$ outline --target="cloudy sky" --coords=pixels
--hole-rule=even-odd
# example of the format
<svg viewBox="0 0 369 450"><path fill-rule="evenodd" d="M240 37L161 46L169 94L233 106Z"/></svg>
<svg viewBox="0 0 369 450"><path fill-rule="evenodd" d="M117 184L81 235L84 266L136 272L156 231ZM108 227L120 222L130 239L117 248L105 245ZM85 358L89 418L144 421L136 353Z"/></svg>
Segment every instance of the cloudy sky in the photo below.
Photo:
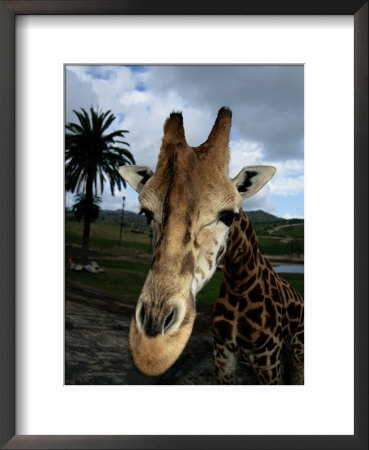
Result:
<svg viewBox="0 0 369 450"><path fill-rule="evenodd" d="M190 146L197 146L206 140L220 107L229 106L233 111L230 149L231 147L230 177L235 176L243 166L259 164L273 165L277 167L277 174L257 195L244 201L244 210L262 209L277 216L287 218L304 216L304 85L303 66L104 66L85 66L71 65L66 67L66 122L78 122L73 110L82 108L98 107L101 111L111 110L116 117L112 128L129 130L126 137L137 164L147 165L154 171L162 137L163 123L171 111L182 111L187 141ZM126 195L126 208L137 213L139 209L137 195L130 187L111 196L109 187L104 189L102 209L121 209L122 195ZM73 196L67 192L66 201L67 206L73 205Z"/></svg>

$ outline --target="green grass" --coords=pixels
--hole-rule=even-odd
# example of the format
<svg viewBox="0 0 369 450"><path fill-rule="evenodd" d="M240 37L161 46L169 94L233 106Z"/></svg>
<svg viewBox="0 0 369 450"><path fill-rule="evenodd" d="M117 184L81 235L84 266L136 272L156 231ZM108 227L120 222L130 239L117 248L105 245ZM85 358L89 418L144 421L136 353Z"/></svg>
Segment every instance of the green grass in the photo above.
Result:
<svg viewBox="0 0 369 450"><path fill-rule="evenodd" d="M197 303L199 304L214 305L218 297L221 283L223 277L223 273L216 271L213 276L206 286L197 294Z"/></svg>
<svg viewBox="0 0 369 450"><path fill-rule="evenodd" d="M66 269L66 278L68 279L111 294L122 296L138 297L140 293L146 278L149 269L148 265L132 263L132 265L125 263L118 263L122 264L121 268L111 268L112 263L106 264L101 264L105 271L104 273L95 274L91 274L87 272L76 272ZM223 275L221 272L216 272L206 286L197 294L197 304L214 305L219 293L221 282ZM279 274L296 289L299 293L304 294L304 274L297 274L285 273L287 274Z"/></svg>
<svg viewBox="0 0 369 450"><path fill-rule="evenodd" d="M216 272L212 278L206 286L198 293L197 298L197 303L199 304L214 305L218 297L221 283L223 276L222 272ZM296 289L299 293L304 294L304 274L296 273L280 273L281 277L285 279L290 285Z"/></svg>
<svg viewBox="0 0 369 450"><path fill-rule="evenodd" d="M149 264L144 264L133 262L126 261L108 260L104 260L100 262L100 265L104 267L104 269L122 270L128 272L138 272L142 273L147 274L148 271L150 266Z"/></svg>
<svg viewBox="0 0 369 450"><path fill-rule="evenodd" d="M110 248L115 247L119 247L120 227L118 224L91 223L90 238L90 247L93 248L93 246ZM149 232L145 230L142 234L133 233L129 228L124 228L122 236L122 245L120 246L130 249L136 249L145 252L149 252L150 237ZM70 243L80 245L82 241L83 223L68 221L65 222L65 237L66 243Z"/></svg>
<svg viewBox="0 0 369 450"><path fill-rule="evenodd" d="M90 287L112 294L122 296L129 296L138 297L145 281L149 268L148 264L131 263L123 261L115 261L103 260L98 263L105 271L97 274L93 274L83 271L80 272L72 271L66 268L66 278ZM197 297L197 303L202 304L213 305L218 297L219 290L222 277L222 273L216 272L213 277L205 287L200 292Z"/></svg>
<svg viewBox="0 0 369 450"><path fill-rule="evenodd" d="M293 225L286 227L284 227L272 232L272 235L281 236L291 237L296 238L304 238L304 224L300 224L298 225Z"/></svg>
<svg viewBox="0 0 369 450"><path fill-rule="evenodd" d="M264 254L269 255L277 255L288 254L290 251L290 245L277 239L275 239L264 237L259 237L258 240L260 247Z"/></svg>
<svg viewBox="0 0 369 450"><path fill-rule="evenodd" d="M295 289L304 296L304 274L302 273L279 273L279 275L283 278Z"/></svg>
<svg viewBox="0 0 369 450"><path fill-rule="evenodd" d="M80 272L71 271L67 263L65 274L67 279L116 295L138 297L140 293L150 267L149 241L150 237L149 232L145 230L143 234L134 233L129 229L124 229L122 245L119 247L119 236L120 228L119 224L103 223L92 223L90 236L91 259L96 260L105 272L96 274L92 274L84 271ZM214 305L218 295L223 274L217 271L207 285L198 293L197 300L198 304ZM259 242L264 254L275 255L289 254L290 244L281 242L280 240L261 237ZM67 244L81 245L83 224L78 222L66 221L65 228L65 239ZM281 274L287 281L300 292L304 292L304 281L303 274ZM75 246L72 256L77 263L80 256L80 250ZM69 248L68 252L73 251Z"/></svg>
<svg viewBox="0 0 369 450"><path fill-rule="evenodd" d="M84 271L77 272L66 269L66 278L68 279L82 284L114 295L125 296L138 297L145 281L148 270L148 268L136 267L132 270L121 270L105 268L105 263L100 265L104 268L105 272L96 274L92 274Z"/></svg>

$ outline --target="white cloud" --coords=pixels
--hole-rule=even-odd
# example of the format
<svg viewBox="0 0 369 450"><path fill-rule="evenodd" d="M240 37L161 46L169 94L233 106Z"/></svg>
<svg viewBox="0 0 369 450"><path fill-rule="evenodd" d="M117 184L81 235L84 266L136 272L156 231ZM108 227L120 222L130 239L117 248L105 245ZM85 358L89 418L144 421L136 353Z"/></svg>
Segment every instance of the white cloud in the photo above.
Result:
<svg viewBox="0 0 369 450"><path fill-rule="evenodd" d="M296 213L297 214L293 214L288 213L284 214L283 218L286 219L300 218L304 218L303 216Z"/></svg>
<svg viewBox="0 0 369 450"><path fill-rule="evenodd" d="M236 176L242 168L246 166L262 164L263 158L263 149L261 144L256 142L250 142L240 139L238 140L230 142L231 155L230 162L229 173L231 177Z"/></svg>
<svg viewBox="0 0 369 450"><path fill-rule="evenodd" d="M276 174L276 179L271 183L272 189L272 193L275 195L290 196L294 196L299 194L304 191L304 177L303 175L296 177L278 177Z"/></svg>
<svg viewBox="0 0 369 450"><path fill-rule="evenodd" d="M282 177L295 176L299 176L303 174L304 172L304 161L295 159L294 160L290 159L287 159L289 160L272 162L269 164L277 166L275 167L277 167L278 174Z"/></svg>
<svg viewBox="0 0 369 450"><path fill-rule="evenodd" d="M281 158L301 158L303 154L303 118L304 92L303 88L304 74L303 66L266 66L253 66L249 65L223 66L215 65L205 66L151 66L149 84L160 95L164 95L171 89L175 90L195 108L214 116L221 106L230 106L233 112L233 129L239 138L249 141L261 141L265 143L265 156L269 159Z"/></svg>
<svg viewBox="0 0 369 450"><path fill-rule="evenodd" d="M248 198L243 201L243 209L247 211L258 210L263 210L269 213L273 213L276 209L275 205L270 201L271 187L269 183L268 183L256 194L252 197Z"/></svg>
<svg viewBox="0 0 369 450"><path fill-rule="evenodd" d="M138 74L134 74L128 67L122 66L68 66L67 70L69 70L78 76L81 81L91 86L91 89L96 96L98 101L98 105L103 111L110 110L115 114L123 113L120 99L124 92L132 92L139 83L141 78ZM73 91L71 95L76 94Z"/></svg>
<svg viewBox="0 0 369 450"><path fill-rule="evenodd" d="M136 90L132 90L134 91L124 92L119 99L122 105L127 107L129 106L140 105L138 104L149 105L151 101L152 103L152 98L151 93L138 91Z"/></svg>
<svg viewBox="0 0 369 450"><path fill-rule="evenodd" d="M230 141L231 154L230 167L230 176L233 177L238 174L242 167L252 165L271 165L277 167L277 172L268 184L270 188L268 192L277 195L289 196L290 195L298 195L304 191L304 177L303 172L304 168L303 161L299 160L292 160L272 162L265 161L263 147L261 143L253 142L249 142L242 140ZM260 200L260 204L262 204L261 199L257 194L252 203ZM272 204L268 205L269 211L272 207ZM268 208L265 205L259 209ZM266 192L264 188L259 192Z"/></svg>
<svg viewBox="0 0 369 450"><path fill-rule="evenodd" d="M233 109L233 135L231 145L230 175L235 176L243 166L258 164L268 164L277 166L277 172L269 184L255 196L245 201L245 209L263 209L271 213L275 208L269 199L270 193L286 196L301 193L304 188L302 151L303 146L301 103L300 95L303 90L300 71L297 78L287 70L266 68L265 72L259 68L257 76L250 68L188 66L184 67L165 66L161 67L149 66L143 70L133 70L125 66L68 66L67 73L67 119L71 108L79 109L77 103L86 108L97 105L104 111L110 109L117 117L113 127L130 130L126 137L137 164L147 165L154 171L161 143L164 122L171 111L183 111L187 143L194 147L205 141L215 120L217 109L225 104ZM117 198L111 196L107 187L103 199L103 208L119 209ZM127 209L137 209L137 194L130 191L127 195Z"/></svg>
<svg viewBox="0 0 369 450"><path fill-rule="evenodd" d="M277 167L277 171L275 175L271 181L272 193L275 195L290 196L294 196L300 194L304 192L304 164L303 160L288 160L286 161L282 161L269 163Z"/></svg>
<svg viewBox="0 0 369 450"><path fill-rule="evenodd" d="M69 95L66 96L66 123L72 122L76 122L77 118L73 111L74 110L80 111L81 107L87 110L92 106L98 106L98 98L94 91L93 92L92 83L83 81L79 78L77 74L67 71L66 82L66 89Z"/></svg>

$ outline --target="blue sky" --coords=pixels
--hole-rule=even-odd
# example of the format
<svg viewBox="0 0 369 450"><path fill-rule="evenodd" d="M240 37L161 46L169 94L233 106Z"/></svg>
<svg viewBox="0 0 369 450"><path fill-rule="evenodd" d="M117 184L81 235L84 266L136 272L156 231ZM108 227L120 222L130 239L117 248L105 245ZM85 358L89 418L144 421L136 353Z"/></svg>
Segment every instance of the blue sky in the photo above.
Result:
<svg viewBox="0 0 369 450"><path fill-rule="evenodd" d="M269 164L277 166L277 173L269 183L253 197L244 201L243 207L246 211L261 209L278 216L287 218L304 216L304 79L303 66L270 66L265 65L229 66L85 66L71 65L66 67L66 122L76 122L73 109L96 107L102 110L111 110L117 118L113 124L114 129L128 129L126 139L137 164L149 166L154 171L161 142L163 123L171 111L182 111L188 145L196 146L206 140L219 108L225 105L232 109L233 115L230 147L231 151L230 176L235 176L244 165ZM102 209L117 209L121 207L122 195L126 195L126 209L137 212L139 207L136 193L130 187L111 196L109 187L104 189ZM66 199L67 206L73 205L73 196L67 192Z"/></svg>

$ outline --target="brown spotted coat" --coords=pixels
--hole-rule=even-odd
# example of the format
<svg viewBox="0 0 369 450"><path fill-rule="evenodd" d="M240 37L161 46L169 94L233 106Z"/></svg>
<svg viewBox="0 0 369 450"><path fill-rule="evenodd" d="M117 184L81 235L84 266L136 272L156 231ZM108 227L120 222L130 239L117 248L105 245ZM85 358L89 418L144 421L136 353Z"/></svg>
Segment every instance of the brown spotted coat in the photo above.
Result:
<svg viewBox="0 0 369 450"><path fill-rule="evenodd" d="M218 299L213 312L214 358L217 377L220 384L236 384L237 363L240 358L249 360L260 384L281 384L281 356L282 348L287 351L288 356L287 365L290 370L290 383L295 384L304 384L304 316L302 296L274 271L269 261L262 253L250 221L244 212L240 209L240 216L234 223L229 232L225 257L224 275Z"/></svg>

